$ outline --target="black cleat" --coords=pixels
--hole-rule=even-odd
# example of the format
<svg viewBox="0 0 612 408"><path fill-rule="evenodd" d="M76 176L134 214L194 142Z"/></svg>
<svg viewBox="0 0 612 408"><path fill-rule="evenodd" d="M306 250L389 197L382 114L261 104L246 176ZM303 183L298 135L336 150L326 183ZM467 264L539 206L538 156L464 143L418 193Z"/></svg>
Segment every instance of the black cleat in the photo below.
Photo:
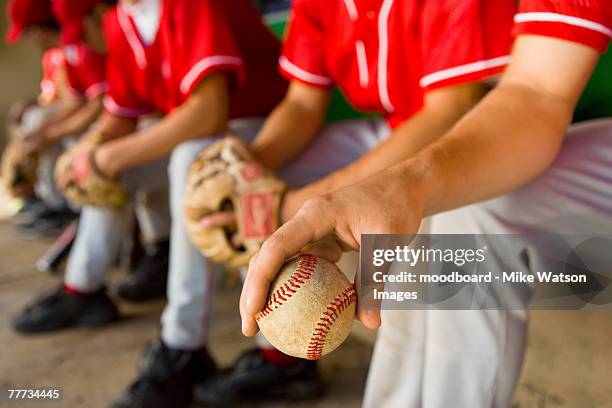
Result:
<svg viewBox="0 0 612 408"><path fill-rule="evenodd" d="M157 244L146 250L145 254L141 257L137 266L133 277L129 281L118 286L117 293L120 297L128 301L135 302L145 301L164 297L166 292L167 279L169 263L169 241Z"/></svg>
<svg viewBox="0 0 612 408"><path fill-rule="evenodd" d="M234 406L240 403L251 403L257 401L272 400L299 401L312 399L321 395L323 389L315 361L301 360L296 364L286 367L280 367L265 360L258 349L244 352L232 367L221 371L216 375L200 383L196 384L194 392L194 401L202 406Z"/></svg>
<svg viewBox="0 0 612 408"><path fill-rule="evenodd" d="M64 288L60 287L53 292L36 300L21 313L12 323L13 328L19 333L28 334L48 332L77 327L94 327L109 323L118 319L119 314L117 309L103 288L94 294L85 296L65 292Z"/></svg>
<svg viewBox="0 0 612 408"><path fill-rule="evenodd" d="M112 408L180 408L188 406L192 400L193 386L196 381L200 381L214 373L216 369L214 362L208 353L204 348L194 351L173 350L158 340L146 349L139 366L140 376L124 393L121 397L112 404Z"/></svg>
<svg viewBox="0 0 612 408"><path fill-rule="evenodd" d="M48 237L57 235L65 229L77 216L77 214L69 210L55 210L45 209L44 211L38 214L29 221L18 225L17 229L21 238L26 239L34 239L42 237Z"/></svg>
<svg viewBox="0 0 612 408"><path fill-rule="evenodd" d="M12 217L12 221L15 225L19 226L27 224L32 222L43 213L47 210L47 209L43 202L35 195L32 195L25 199L23 205L16 214Z"/></svg>

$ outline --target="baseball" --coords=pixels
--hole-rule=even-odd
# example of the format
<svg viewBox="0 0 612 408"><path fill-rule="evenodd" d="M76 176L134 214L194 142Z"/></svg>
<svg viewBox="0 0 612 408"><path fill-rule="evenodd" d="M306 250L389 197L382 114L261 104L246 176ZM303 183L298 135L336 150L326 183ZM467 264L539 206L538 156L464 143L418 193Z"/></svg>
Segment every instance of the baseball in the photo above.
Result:
<svg viewBox="0 0 612 408"><path fill-rule="evenodd" d="M316 360L336 349L347 337L350 331L355 313L357 296L354 287L336 265L326 260L307 254L303 254L289 260L283 267L272 284L266 306L257 314L256 319L261 331L267 340L275 347L286 354L311 360Z"/></svg>

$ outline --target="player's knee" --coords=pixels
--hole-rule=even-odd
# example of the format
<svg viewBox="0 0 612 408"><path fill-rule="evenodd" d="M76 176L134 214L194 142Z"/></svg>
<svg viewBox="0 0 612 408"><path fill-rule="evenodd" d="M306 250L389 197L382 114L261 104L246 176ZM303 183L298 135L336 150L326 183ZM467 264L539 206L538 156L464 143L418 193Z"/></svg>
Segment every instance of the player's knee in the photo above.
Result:
<svg viewBox="0 0 612 408"><path fill-rule="evenodd" d="M189 167L192 163L204 149L202 141L186 141L176 146L171 154L168 167L168 172L171 182L180 180L185 181L187 177Z"/></svg>

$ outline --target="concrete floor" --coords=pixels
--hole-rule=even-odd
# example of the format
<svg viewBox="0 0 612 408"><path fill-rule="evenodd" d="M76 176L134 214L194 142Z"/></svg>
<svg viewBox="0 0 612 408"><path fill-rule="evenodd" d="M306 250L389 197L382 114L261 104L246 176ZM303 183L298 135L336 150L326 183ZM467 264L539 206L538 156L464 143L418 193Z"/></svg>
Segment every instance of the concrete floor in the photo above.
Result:
<svg viewBox="0 0 612 408"><path fill-rule="evenodd" d="M34 261L47 249L50 241L21 241L16 239L10 223L0 222L0 388L62 386L65 395L62 403L44 404L39 406L105 408L135 377L137 364L145 343L156 338L159 327L159 317L164 302L156 302L136 306L125 303L120 304L123 320L108 327L97 329L79 329L41 336L20 336L10 329L10 319L39 292L54 288L60 279L35 271ZM356 339L349 339L345 345L321 362L323 378L329 386L322 400L291 406L304 407L339 407L348 408L360 406L361 396L364 387L371 347ZM214 321L211 336L211 351L220 366L229 365L239 353L252 345L252 341L240 335L239 315L236 308L239 296L239 287L227 288L221 287L216 296ZM116 272L110 277L115 283L123 278L123 274ZM12 403L6 407L14 408L20 405ZM289 404L277 404L279 408Z"/></svg>
<svg viewBox="0 0 612 408"><path fill-rule="evenodd" d="M42 290L51 288L58 284L59 279L36 272L33 266L35 259L47 249L49 241L21 241L16 239L10 223L0 222L0 388L57 386L64 388L64 399L61 403L33 404L27 406L72 407L105 407L134 378L137 363L144 343L156 337L163 303L159 302L137 306L121 303L120 307L125 319L111 326L95 330L77 330L42 336L21 337L10 330L9 319ZM513 408L542 408L565 407L571 408L612 407L612 312L533 312L527 357ZM321 407L351 408L360 406L371 348L366 342L353 337L345 345L321 361L323 376L328 386L327 392L321 400L304 404L279 404L274 406ZM239 288L221 288L217 294L215 316L211 337L211 350L221 366L229 364L239 352L253 343L239 334L239 318L236 308ZM113 273L112 280L122 279L122 273ZM19 407L15 403L3 405L0 401L0 406Z"/></svg>

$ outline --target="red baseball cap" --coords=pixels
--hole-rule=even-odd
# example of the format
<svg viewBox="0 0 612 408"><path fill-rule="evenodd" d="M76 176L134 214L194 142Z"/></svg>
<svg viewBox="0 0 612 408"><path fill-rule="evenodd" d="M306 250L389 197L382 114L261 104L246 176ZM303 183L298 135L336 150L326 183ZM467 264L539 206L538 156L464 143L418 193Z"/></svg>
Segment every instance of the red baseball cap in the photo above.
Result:
<svg viewBox="0 0 612 408"><path fill-rule="evenodd" d="M105 0L53 0L53 12L60 23L62 30L62 42L65 44L73 44L80 43L82 39L83 23L83 19L90 11L94 9L96 5L103 2Z"/></svg>
<svg viewBox="0 0 612 408"><path fill-rule="evenodd" d="M29 27L36 25L56 21L53 14L50 0L13 0L8 3L7 13L9 20L9 28L6 34L5 41L10 44L16 42L20 37L23 31Z"/></svg>

